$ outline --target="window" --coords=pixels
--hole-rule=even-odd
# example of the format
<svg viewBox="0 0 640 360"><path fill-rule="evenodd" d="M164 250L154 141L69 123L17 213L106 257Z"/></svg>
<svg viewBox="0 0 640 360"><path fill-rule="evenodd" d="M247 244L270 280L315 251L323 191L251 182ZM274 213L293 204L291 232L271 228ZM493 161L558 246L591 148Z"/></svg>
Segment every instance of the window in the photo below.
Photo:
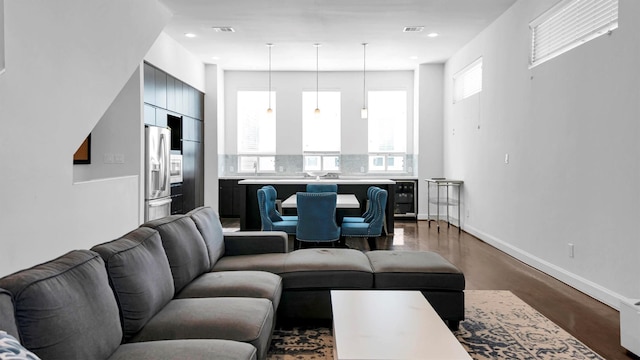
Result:
<svg viewBox="0 0 640 360"><path fill-rule="evenodd" d="M321 170L328 171L340 171L340 158L339 154L332 155L324 154L317 154L305 153L304 158L304 171L317 171Z"/></svg>
<svg viewBox="0 0 640 360"><path fill-rule="evenodd" d="M530 23L532 45L530 59L530 67L536 66L593 39L618 28L618 0L564 0Z"/></svg>
<svg viewBox="0 0 640 360"><path fill-rule="evenodd" d="M482 58L480 58L470 64L454 75L453 80L453 91L454 89L453 99L454 103L458 102L482 91Z"/></svg>
<svg viewBox="0 0 640 360"><path fill-rule="evenodd" d="M368 134L369 172L400 171L404 171L405 167L404 160L405 160L407 145L407 95L406 91L368 91Z"/></svg>
<svg viewBox="0 0 640 360"><path fill-rule="evenodd" d="M238 91L237 102L237 132L238 168L239 172L271 172L275 171L276 134L276 105L275 92L261 91ZM273 112L269 115L266 110L269 106L269 94L271 97L271 105Z"/></svg>
<svg viewBox="0 0 640 360"><path fill-rule="evenodd" d="M304 91L302 95L303 104L302 105L304 170L309 171L315 170L336 171L340 171L341 130L341 94L337 91ZM320 109L320 114L314 113L317 105Z"/></svg>
<svg viewBox="0 0 640 360"><path fill-rule="evenodd" d="M244 173L251 172L255 173L262 172L275 172L275 156L248 156L244 155L238 157L238 169L240 173Z"/></svg>

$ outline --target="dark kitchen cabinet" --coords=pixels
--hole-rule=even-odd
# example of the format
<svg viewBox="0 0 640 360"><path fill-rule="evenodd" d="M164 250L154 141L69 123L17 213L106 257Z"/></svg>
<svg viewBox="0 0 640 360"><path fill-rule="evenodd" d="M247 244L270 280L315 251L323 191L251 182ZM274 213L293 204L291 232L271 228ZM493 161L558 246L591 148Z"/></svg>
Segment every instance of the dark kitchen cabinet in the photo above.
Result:
<svg viewBox="0 0 640 360"><path fill-rule="evenodd" d="M154 105L160 108L167 109L167 74L160 70L155 68L155 101Z"/></svg>
<svg viewBox="0 0 640 360"><path fill-rule="evenodd" d="M238 185L238 180L232 179L219 179L219 215L222 217L239 217L241 212L241 192L240 185Z"/></svg>
<svg viewBox="0 0 640 360"><path fill-rule="evenodd" d="M183 141L183 203L185 211L189 211L199 206L202 206L204 202L204 168L204 164L203 143L192 141Z"/></svg>
<svg viewBox="0 0 640 360"><path fill-rule="evenodd" d="M172 184L172 213L185 213L197 207L204 205L204 140L203 136L204 116L204 94L152 65L144 63L143 67L144 85L144 124L168 127L172 129L171 150L177 152L181 152L183 156L183 182L179 184Z"/></svg>
<svg viewBox="0 0 640 360"><path fill-rule="evenodd" d="M143 68L144 86L144 103L151 104L155 105L155 68L150 65L145 63Z"/></svg>
<svg viewBox="0 0 640 360"><path fill-rule="evenodd" d="M171 184L171 197L172 201L171 206L171 214L184 214L183 197L183 183Z"/></svg>

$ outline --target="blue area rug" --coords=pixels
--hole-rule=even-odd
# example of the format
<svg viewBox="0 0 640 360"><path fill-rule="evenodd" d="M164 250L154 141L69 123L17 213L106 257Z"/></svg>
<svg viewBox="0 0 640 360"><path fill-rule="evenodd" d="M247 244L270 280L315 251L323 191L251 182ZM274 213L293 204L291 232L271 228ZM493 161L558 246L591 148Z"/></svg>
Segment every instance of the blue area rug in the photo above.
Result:
<svg viewBox="0 0 640 360"><path fill-rule="evenodd" d="M465 319L454 334L473 359L512 359L516 360L569 359L592 359L599 360L603 358L514 295L508 291L479 291L467 290L465 294ZM294 328L292 329L279 329L275 331L268 357L269 360L294 360L333 359L333 342L331 328Z"/></svg>

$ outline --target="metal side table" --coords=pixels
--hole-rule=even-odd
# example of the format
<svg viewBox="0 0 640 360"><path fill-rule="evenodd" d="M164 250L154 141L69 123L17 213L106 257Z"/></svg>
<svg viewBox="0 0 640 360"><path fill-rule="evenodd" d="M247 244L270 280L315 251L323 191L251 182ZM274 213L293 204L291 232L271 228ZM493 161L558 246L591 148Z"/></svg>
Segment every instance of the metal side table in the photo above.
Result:
<svg viewBox="0 0 640 360"><path fill-rule="evenodd" d="M449 206L456 206L458 213L458 230L461 231L460 200L460 189L464 181L460 180L455 180L443 178L430 178L425 180L427 184L428 201L427 208L427 214L429 227L432 220L430 210L430 204L434 204L436 207L436 219L432 221L436 221L438 232L440 231L440 206L446 206L447 226L450 227L449 212ZM451 198L450 189L452 187L457 189L457 198ZM431 187L435 186L435 199L431 193ZM441 188L445 189L444 197L441 197Z"/></svg>

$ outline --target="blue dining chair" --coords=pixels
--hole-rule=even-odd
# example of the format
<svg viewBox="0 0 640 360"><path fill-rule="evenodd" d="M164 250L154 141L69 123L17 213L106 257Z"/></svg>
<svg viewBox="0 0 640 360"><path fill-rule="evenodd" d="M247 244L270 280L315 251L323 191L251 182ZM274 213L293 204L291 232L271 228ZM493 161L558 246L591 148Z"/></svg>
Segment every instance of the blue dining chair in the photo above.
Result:
<svg viewBox="0 0 640 360"><path fill-rule="evenodd" d="M262 231L282 231L292 235L296 233L297 220L290 217L283 218L275 208L275 189L271 187L265 187L258 189L257 194L262 227Z"/></svg>
<svg viewBox="0 0 640 360"><path fill-rule="evenodd" d="M307 192L315 193L316 192L332 192L337 193L338 188L338 184L322 183L310 183L312 184L307 184L306 189Z"/></svg>
<svg viewBox="0 0 640 360"><path fill-rule="evenodd" d="M346 237L362 237L367 238L367 241L371 250L375 250L377 248L376 243L376 238L381 236L385 217L385 211L388 194L386 190L382 189L378 189L373 196L371 203L374 207L373 212L373 216L369 222L352 222L342 223L341 228L341 234L346 240Z"/></svg>
<svg viewBox="0 0 640 360"><path fill-rule="evenodd" d="M277 199L277 190L271 185L266 185L262 187L266 192L267 197L268 195L269 202L274 202L275 205L273 209L274 209L275 213L275 218L280 217L282 220L297 221L298 217L296 216L288 215L284 215L279 211L278 210L278 206L279 202ZM280 210L282 210L281 207Z"/></svg>
<svg viewBox="0 0 640 360"><path fill-rule="evenodd" d="M360 216L351 216L343 218L342 223L354 222L356 223L369 222L373 217L373 213L375 213L375 202L372 201L374 194L381 188L374 186L372 186L367 189L367 200L368 204L366 209L364 213Z"/></svg>
<svg viewBox="0 0 640 360"><path fill-rule="evenodd" d="M337 194L334 192L320 192L316 193L304 192L298 192L296 200L297 204L298 219L296 233L296 241L293 246L296 250L301 243L334 243L340 240L340 228L336 222L336 208Z"/></svg>

